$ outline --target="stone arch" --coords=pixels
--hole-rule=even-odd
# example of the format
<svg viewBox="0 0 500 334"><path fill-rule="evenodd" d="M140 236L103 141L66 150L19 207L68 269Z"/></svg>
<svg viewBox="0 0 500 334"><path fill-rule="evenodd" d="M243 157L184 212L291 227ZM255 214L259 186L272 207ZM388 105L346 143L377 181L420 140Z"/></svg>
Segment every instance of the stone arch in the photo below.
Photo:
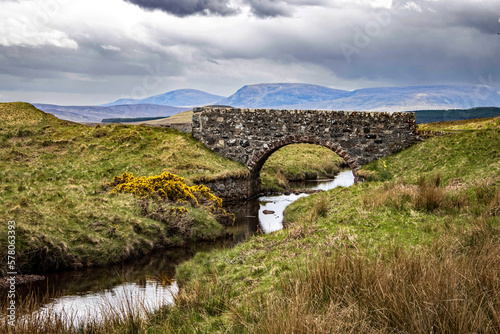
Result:
<svg viewBox="0 0 500 334"><path fill-rule="evenodd" d="M193 137L201 141L209 149L224 157L238 162L247 166L251 172L249 179L239 183L238 190L247 198L257 194L259 190L259 171L269 156L281 147L296 143L310 143L329 148L343 158L355 174L360 167L370 162L389 155L409 146L420 140L416 133L415 113L399 112L355 112L324 110L288 110L235 108L218 106L193 108L192 129Z"/></svg>
<svg viewBox="0 0 500 334"><path fill-rule="evenodd" d="M347 151L343 149L340 145L332 141L323 139L313 136L300 136L290 135L270 142L264 145L259 151L255 152L250 161L246 164L250 171L252 180L253 179L259 178L260 171L267 160L272 154L281 148L288 145L295 144L306 143L319 145L328 148L343 158L348 165L354 171L360 167L356 165L354 158L350 157Z"/></svg>

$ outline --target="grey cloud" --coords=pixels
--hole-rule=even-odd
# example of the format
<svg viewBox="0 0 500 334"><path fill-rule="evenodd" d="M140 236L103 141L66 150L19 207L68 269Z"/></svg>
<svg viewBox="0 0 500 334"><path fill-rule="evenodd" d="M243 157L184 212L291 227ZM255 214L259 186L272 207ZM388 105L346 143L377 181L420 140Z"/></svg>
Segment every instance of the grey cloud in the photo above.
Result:
<svg viewBox="0 0 500 334"><path fill-rule="evenodd" d="M453 26L459 26L473 28L487 34L497 33L500 28L498 17L500 12L500 3L496 0L487 0L480 3L463 0L456 0L451 4L445 1L413 0L394 0L392 6L397 9L400 10L411 4L416 4L422 11L419 16L427 16L434 17L446 24Z"/></svg>
<svg viewBox="0 0 500 334"><path fill-rule="evenodd" d="M460 5L456 7L449 3L427 2L422 4L422 12L406 10L397 10L393 12L390 24L381 28L378 34L368 36L369 41L365 47L359 47L359 53L354 54L351 63L347 62L339 46L343 41L355 46L354 39L357 33L348 26L359 27L363 32L370 17L365 8L360 11L345 12L341 17L331 18L331 22L341 19L348 23L346 29L329 23L328 18L324 17L311 24L311 28L321 26L315 33L309 33L307 29L286 31L291 26L276 24L257 40L268 40L257 48L250 46L246 48L241 44L241 53L236 49L222 51L217 59L253 58L259 59L265 51L266 59L271 59L281 64L308 64L324 67L326 76L329 72L344 80L355 81L369 80L394 85L416 85L434 83L465 83L478 84L482 83L480 78L492 75L493 79L491 85L500 86L500 68L495 56L500 53L500 42L497 35L491 35L492 29L498 29L498 17L496 13L500 13L500 4L491 2L489 6L482 7L468 1L460 1ZM324 35L319 37L318 30Z"/></svg>
<svg viewBox="0 0 500 334"><path fill-rule="evenodd" d="M104 92L112 93L116 96L130 93L134 87L142 85L144 80L152 81L154 77L162 78L184 75L184 68L177 60L160 53L156 53L151 50L147 52L136 53L132 50L127 50L123 52L106 52L99 43L82 42L79 51L65 50L51 46L45 46L37 48L15 47L8 47L0 46L0 90L6 90L76 92L92 94L100 94Z"/></svg>
<svg viewBox="0 0 500 334"><path fill-rule="evenodd" d="M237 14L242 10L233 6L229 6L230 0L124 0L137 5L142 8L150 10L159 10L181 17L196 15L219 15L224 16ZM318 6L325 5L326 0L243 0L243 3L250 6L251 13L260 18L268 18L282 16L291 16L297 6Z"/></svg>
<svg viewBox="0 0 500 334"><path fill-rule="evenodd" d="M137 5L142 8L150 10L160 10L181 17L199 14L204 15L221 15L223 16L236 14L240 11L229 6L229 0L124 0Z"/></svg>
<svg viewBox="0 0 500 334"><path fill-rule="evenodd" d="M250 3L252 13L258 17L268 17L287 16L291 16L292 12L293 12L293 8L284 1L278 0L248 0L249 5Z"/></svg>
<svg viewBox="0 0 500 334"><path fill-rule="evenodd" d="M500 8L499 4L496 4L497 10L495 11L483 8L474 7L472 6L467 10L453 13L453 22L457 25L465 26L474 28L484 33L489 34L495 34L499 31L500 27L498 20L498 15Z"/></svg>
<svg viewBox="0 0 500 334"><path fill-rule="evenodd" d="M216 33L177 31L142 23L148 33L147 42L116 36L105 31L84 37L72 36L79 44L78 51L46 46L36 48L20 47L0 47L0 90L39 91L44 90L88 93L90 97L103 92L111 95L108 100L128 94L149 75L147 67L154 68L159 64L165 85L159 89L177 89L179 84L209 91L234 84L234 91L241 85L269 80L286 81L302 74L292 72L298 68L317 74L318 81L308 81L343 88L336 80L360 89L368 82L383 85L410 85L452 83L481 84L481 78L492 78L491 86L500 86L500 69L497 58L500 51L499 23L500 1L414 1L422 10L392 10L390 23L380 28L380 32L370 37L370 42L353 55L351 63L347 62L339 45L344 42L355 46L356 27L363 31L378 10L368 5L339 4L334 8L309 8L303 16L299 6L326 6L326 2L319 0L291 0L287 1L267 0L239 0L252 8L252 14L267 20L249 20L245 17L218 18L222 21L241 22L240 29L224 29L218 37ZM162 7L154 7L165 11L174 9L165 5L200 4L204 6L182 12L177 9L176 15L231 15L227 10L214 7L215 1L157 1ZM120 48L122 52L111 52L103 49L101 45L110 45ZM276 16L294 15L298 20L277 20ZM218 1L219 5L229 6L229 1ZM219 24L216 18L209 24ZM146 0L127 0L136 3ZM148 2L151 10L155 2ZM169 53L169 46L176 52ZM194 22L197 18L185 18ZM404 8L406 1L399 4Z"/></svg>

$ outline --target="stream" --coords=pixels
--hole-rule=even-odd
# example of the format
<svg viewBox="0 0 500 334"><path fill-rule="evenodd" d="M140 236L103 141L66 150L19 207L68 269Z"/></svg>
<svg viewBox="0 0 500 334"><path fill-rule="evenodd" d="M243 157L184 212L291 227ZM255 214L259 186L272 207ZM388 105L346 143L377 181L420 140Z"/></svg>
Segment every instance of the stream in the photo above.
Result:
<svg viewBox="0 0 500 334"><path fill-rule="evenodd" d="M132 312L136 315L157 309L164 305L173 303L178 288L174 278L176 266L192 257L196 252L209 250L215 246L204 245L183 249L160 252L118 265L105 268L93 268L45 275L45 280L31 283L29 287L19 285L15 291L20 295L34 294L40 305L35 312L43 317L52 312L66 316L67 322L77 327L88 320L100 321L104 314L113 314L128 315ZM240 242L257 233L269 233L282 229L283 211L290 204L299 198L308 195L303 193L291 195L263 196L227 209L236 214L236 223L227 230L235 236L226 246L231 246ZM334 179L291 182L292 189L328 190L340 186L347 187L355 183L352 170L340 172Z"/></svg>

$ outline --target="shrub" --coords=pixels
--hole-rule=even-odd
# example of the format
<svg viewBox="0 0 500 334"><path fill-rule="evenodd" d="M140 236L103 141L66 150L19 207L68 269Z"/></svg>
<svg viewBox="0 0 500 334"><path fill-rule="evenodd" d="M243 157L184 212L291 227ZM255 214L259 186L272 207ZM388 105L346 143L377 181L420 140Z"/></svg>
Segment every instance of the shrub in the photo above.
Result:
<svg viewBox="0 0 500 334"><path fill-rule="evenodd" d="M114 178L108 185L113 187L110 193L127 192L144 199L148 198L153 199L165 199L173 202L184 203L189 202L192 206L197 207L202 205L212 210L215 210L222 207L222 199L212 194L209 188L204 185L187 186L183 178L167 172L165 172L160 175L145 177L136 177L131 173L124 173L120 176Z"/></svg>

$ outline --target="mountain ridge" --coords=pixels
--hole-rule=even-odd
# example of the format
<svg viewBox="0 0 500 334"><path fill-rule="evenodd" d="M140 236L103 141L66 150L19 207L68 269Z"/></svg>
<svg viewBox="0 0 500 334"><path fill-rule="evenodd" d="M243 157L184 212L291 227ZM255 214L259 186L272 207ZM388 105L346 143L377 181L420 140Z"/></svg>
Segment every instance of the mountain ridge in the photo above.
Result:
<svg viewBox="0 0 500 334"><path fill-rule="evenodd" d="M359 89L350 91L335 89L323 86L299 83L262 83L243 86L233 94L227 97L220 96L197 90L186 89L176 90L139 100L120 100L100 106L61 106L46 104L34 104L37 108L63 119L78 122L99 122L104 118L169 116L190 109L194 106L215 105L229 105L233 107L248 108L291 109L308 109L317 110L322 109L352 111L384 111L388 112L403 111L431 110L466 109L481 107L500 107L500 91L496 88L484 85L458 84L414 86L398 87L376 87ZM145 101L150 103L137 104Z"/></svg>
<svg viewBox="0 0 500 334"><path fill-rule="evenodd" d="M380 87L366 88L350 91L332 90L330 97L322 91L315 95L311 91L311 87L328 88L323 86L305 85L305 101L300 103L280 103L283 99L271 99L261 96L257 99L254 95L257 91L262 92L266 86L275 85L281 85L281 91L285 90L284 86L296 88L298 84L261 84L250 86L245 86L231 96L219 102L221 104L229 104L235 107L262 108L279 107L285 109L327 109L353 111L400 111L442 109L466 109L470 108L492 106L496 107L500 106L500 93L493 87L482 85L454 84L398 87ZM307 101L307 97L313 95L316 101Z"/></svg>
<svg viewBox="0 0 500 334"><path fill-rule="evenodd" d="M101 105L105 107L119 105L148 104L159 105L163 105L175 107L186 107L190 108L214 103L224 98L223 96L211 94L206 92L194 89L179 89L141 99L119 99L113 102Z"/></svg>
<svg viewBox="0 0 500 334"><path fill-rule="evenodd" d="M143 117L170 116L191 109L189 108L184 108L149 104L145 105L127 105L105 106L63 106L48 104L44 104L34 103L33 105L37 108L47 113L49 113L61 119L81 123L100 123L102 119L109 118L138 117Z"/></svg>

